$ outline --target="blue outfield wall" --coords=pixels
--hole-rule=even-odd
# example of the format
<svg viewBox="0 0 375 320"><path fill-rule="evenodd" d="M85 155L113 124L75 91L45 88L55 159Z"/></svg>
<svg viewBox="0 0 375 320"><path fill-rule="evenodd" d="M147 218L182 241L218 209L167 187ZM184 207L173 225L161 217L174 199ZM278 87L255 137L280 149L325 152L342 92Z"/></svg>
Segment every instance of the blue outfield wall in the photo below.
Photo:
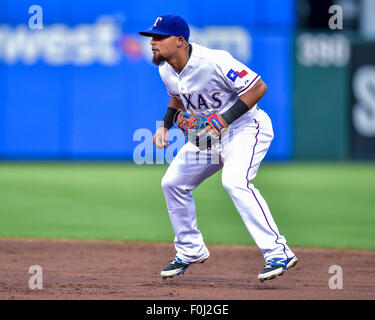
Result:
<svg viewBox="0 0 375 320"><path fill-rule="evenodd" d="M133 2L109 0L105 1L42 0L37 2L43 10L43 30L30 30L28 20L32 15L27 12L34 1L19 0L3 2L0 12L0 159L42 159L133 160L133 149L141 142L132 140L134 133L141 128L155 132L156 122L162 118L169 99L156 67L151 64L150 39L139 36L138 31L148 27L162 14L174 12L183 16L191 26L191 41L214 48L225 49L262 76L269 89L259 104L272 118L275 134L275 138L267 156L268 160L289 160L292 155L292 86L293 40L295 21L294 1L238 1L233 5L228 5L226 1L145 1Z"/></svg>

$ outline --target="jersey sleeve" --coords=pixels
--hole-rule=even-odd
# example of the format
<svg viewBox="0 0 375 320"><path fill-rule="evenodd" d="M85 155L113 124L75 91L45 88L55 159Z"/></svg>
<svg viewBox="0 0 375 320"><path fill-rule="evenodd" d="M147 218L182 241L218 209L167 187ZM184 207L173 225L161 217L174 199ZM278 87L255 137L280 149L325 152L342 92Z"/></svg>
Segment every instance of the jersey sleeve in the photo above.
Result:
<svg viewBox="0 0 375 320"><path fill-rule="evenodd" d="M236 92L239 97L251 89L254 85L261 77L245 65L240 62L228 53L227 52L218 60L217 65L226 85L229 90Z"/></svg>

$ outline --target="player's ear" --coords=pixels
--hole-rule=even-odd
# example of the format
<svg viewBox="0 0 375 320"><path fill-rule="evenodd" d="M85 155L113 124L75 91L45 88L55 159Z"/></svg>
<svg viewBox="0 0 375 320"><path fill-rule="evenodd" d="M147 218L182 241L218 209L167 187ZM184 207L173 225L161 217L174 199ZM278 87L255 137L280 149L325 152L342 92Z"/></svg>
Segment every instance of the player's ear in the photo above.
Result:
<svg viewBox="0 0 375 320"><path fill-rule="evenodd" d="M177 45L179 48L183 46L185 42L185 38L181 36L177 37Z"/></svg>

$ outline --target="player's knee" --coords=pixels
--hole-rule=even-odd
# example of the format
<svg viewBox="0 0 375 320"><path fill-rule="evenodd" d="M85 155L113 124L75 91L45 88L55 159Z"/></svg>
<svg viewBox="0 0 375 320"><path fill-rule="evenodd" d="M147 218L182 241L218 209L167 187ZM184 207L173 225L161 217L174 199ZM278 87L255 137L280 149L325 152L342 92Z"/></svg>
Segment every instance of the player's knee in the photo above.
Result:
<svg viewBox="0 0 375 320"><path fill-rule="evenodd" d="M222 175L222 184L225 190L229 193L231 193L233 190L238 189L246 188L246 185L247 181L246 177L240 176L235 175L237 174L228 174L226 175Z"/></svg>
<svg viewBox="0 0 375 320"><path fill-rule="evenodd" d="M169 188L170 187L170 183L168 177L165 175L164 175L161 181L161 186L163 190L165 190Z"/></svg>
<svg viewBox="0 0 375 320"><path fill-rule="evenodd" d="M172 175L167 172L162 179L161 185L163 190L164 194L167 195L175 197L184 197L191 191L187 189L185 184L183 180L177 175Z"/></svg>
<svg viewBox="0 0 375 320"><path fill-rule="evenodd" d="M222 175L222 184L224 188L227 192L231 192L229 191L232 190L234 186L234 179L233 179L228 175Z"/></svg>
<svg viewBox="0 0 375 320"><path fill-rule="evenodd" d="M176 188L176 182L174 178L167 174L165 174L162 179L161 184L161 186L164 191L165 192L169 192L175 188Z"/></svg>

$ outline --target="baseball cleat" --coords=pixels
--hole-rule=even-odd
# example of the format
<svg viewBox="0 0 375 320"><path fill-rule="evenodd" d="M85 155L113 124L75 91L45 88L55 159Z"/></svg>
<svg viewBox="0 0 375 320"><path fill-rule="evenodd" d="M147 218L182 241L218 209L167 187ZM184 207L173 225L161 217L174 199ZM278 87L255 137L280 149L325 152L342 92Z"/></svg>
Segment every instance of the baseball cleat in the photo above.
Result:
<svg viewBox="0 0 375 320"><path fill-rule="evenodd" d="M282 275L284 271L296 265L298 261L297 257L295 255L294 257L288 258L275 258L266 260L266 262L264 268L258 276L259 281L262 282L266 280L270 280Z"/></svg>
<svg viewBox="0 0 375 320"><path fill-rule="evenodd" d="M161 277L164 279L175 276L176 275L182 275L186 270L189 266L195 263L203 263L208 259L209 255L209 253L207 256L201 259L194 262L188 263L185 262L176 256L161 272Z"/></svg>

